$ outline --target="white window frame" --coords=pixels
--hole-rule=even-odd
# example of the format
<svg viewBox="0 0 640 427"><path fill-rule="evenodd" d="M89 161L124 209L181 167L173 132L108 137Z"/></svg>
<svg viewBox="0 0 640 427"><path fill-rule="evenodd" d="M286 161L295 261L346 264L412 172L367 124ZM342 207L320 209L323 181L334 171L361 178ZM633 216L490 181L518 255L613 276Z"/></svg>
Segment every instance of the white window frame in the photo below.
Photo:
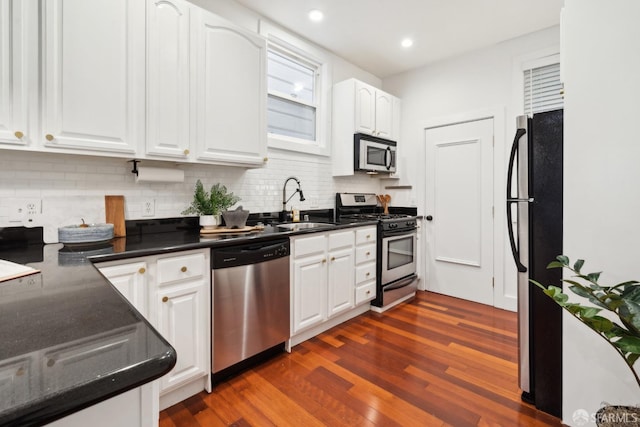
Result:
<svg viewBox="0 0 640 427"><path fill-rule="evenodd" d="M550 65L556 63L560 63L560 46L558 45L543 49L515 58L513 65L513 82L514 106L517 106L518 115L524 115L524 70Z"/></svg>
<svg viewBox="0 0 640 427"><path fill-rule="evenodd" d="M289 56L299 58L300 62L310 64L316 67L317 72L314 90L315 102L310 103L291 97L287 94L276 92L267 92L275 96L301 104L316 107L315 115L316 127L315 131L316 139L312 141L278 134L268 133L267 138L268 148L291 151L322 156L330 156L330 131L328 118L331 117L330 105L331 79L331 69L327 54L320 49L308 43L265 21L260 21L260 34L266 38L268 43L267 48Z"/></svg>

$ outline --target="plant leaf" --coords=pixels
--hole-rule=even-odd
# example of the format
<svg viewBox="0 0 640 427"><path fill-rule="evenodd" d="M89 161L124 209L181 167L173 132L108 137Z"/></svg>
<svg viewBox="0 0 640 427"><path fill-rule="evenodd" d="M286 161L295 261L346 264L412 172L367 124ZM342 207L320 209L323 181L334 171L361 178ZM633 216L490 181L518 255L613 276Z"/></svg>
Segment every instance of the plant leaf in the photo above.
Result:
<svg viewBox="0 0 640 427"><path fill-rule="evenodd" d="M564 255L558 255L556 258L562 265L568 267L570 263L570 261L568 257Z"/></svg>
<svg viewBox="0 0 640 427"><path fill-rule="evenodd" d="M558 261L552 261L547 265L547 269L557 268L561 268L565 267L565 265Z"/></svg>
<svg viewBox="0 0 640 427"><path fill-rule="evenodd" d="M613 343L616 347L620 348L623 352L627 353L640 354L640 338L631 336L626 336L618 340Z"/></svg>
<svg viewBox="0 0 640 427"><path fill-rule="evenodd" d="M578 259L575 263L573 268L576 273L580 273L580 269L581 269L584 263L584 260L580 259Z"/></svg>

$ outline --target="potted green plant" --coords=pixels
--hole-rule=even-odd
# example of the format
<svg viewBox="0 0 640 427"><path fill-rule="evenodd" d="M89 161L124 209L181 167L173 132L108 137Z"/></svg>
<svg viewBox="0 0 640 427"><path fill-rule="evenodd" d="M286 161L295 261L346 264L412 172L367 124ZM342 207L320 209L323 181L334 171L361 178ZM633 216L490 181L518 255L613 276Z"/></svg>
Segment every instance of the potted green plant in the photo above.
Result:
<svg viewBox="0 0 640 427"><path fill-rule="evenodd" d="M232 192L227 192L227 187L219 183L214 184L209 191L205 190L202 182L198 179L195 186L194 195L193 199L189 207L182 212L183 215L195 214L200 216L200 225L205 228L216 228L220 223L220 215L222 211L227 209L239 201L241 199Z"/></svg>
<svg viewBox="0 0 640 427"><path fill-rule="evenodd" d="M562 292L561 288L551 285L546 287L534 280L530 281L573 316L591 329L611 345L616 352L621 356L630 370L639 387L640 379L634 365L640 357L640 282L633 280L620 283L613 286L605 286L598 283L601 273L582 273L584 261L579 259L572 266L568 257L561 255L546 268L563 268L575 273L572 278L563 280L572 292L587 300L580 302L570 301L568 295ZM605 406L596 413L596 422L600 427L619 425L632 426L640 425L640 407ZM610 312L608 317L600 315L601 312Z"/></svg>

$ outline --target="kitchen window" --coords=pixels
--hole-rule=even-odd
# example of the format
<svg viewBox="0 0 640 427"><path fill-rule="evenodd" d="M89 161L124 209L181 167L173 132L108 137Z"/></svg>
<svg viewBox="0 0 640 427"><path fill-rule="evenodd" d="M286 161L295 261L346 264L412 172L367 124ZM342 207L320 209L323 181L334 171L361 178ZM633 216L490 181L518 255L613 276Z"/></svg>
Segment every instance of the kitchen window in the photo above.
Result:
<svg viewBox="0 0 640 427"><path fill-rule="evenodd" d="M560 70L559 55L556 54L543 57L523 64L524 94L524 113L530 115L541 112L554 110L563 108L564 102L562 91L563 87L560 77Z"/></svg>
<svg viewBox="0 0 640 427"><path fill-rule="evenodd" d="M261 23L261 33L268 38L267 63L267 85L268 89L267 110L268 144L270 148L274 148L321 155L329 155L327 136L328 101L326 97L327 88L331 88L327 62L324 58L324 53L317 48L290 35L281 30L266 23Z"/></svg>

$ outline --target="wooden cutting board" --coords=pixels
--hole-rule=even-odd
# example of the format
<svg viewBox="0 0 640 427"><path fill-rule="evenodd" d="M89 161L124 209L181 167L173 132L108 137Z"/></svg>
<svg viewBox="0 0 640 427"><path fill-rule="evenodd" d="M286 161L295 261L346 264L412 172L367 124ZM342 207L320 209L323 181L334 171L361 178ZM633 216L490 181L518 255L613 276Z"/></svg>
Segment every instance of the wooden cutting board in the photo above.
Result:
<svg viewBox="0 0 640 427"><path fill-rule="evenodd" d="M105 205L106 223L114 224L114 237L121 237L126 236L124 209L124 196L120 195L105 195Z"/></svg>

